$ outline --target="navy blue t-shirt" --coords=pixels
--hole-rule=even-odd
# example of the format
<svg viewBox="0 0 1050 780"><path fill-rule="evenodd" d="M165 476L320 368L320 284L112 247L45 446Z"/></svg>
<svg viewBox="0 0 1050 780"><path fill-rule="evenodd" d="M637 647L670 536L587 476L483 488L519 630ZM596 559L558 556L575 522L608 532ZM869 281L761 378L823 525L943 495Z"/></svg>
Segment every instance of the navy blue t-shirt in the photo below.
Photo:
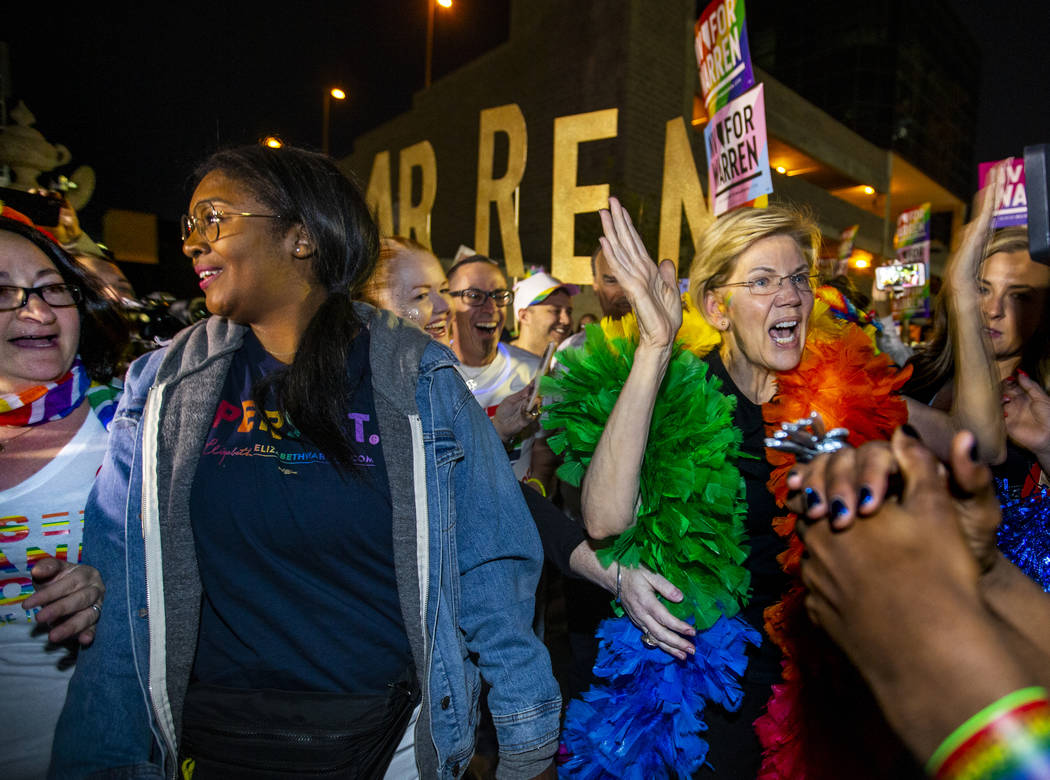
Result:
<svg viewBox="0 0 1050 780"><path fill-rule="evenodd" d="M281 366L250 332L232 363L195 476L191 496L191 517L204 593L194 677L201 682L232 687L355 693L382 692L402 675L412 658L398 599L393 559L392 514L387 477L376 419L368 357L368 332L363 330L354 340L349 370L360 379L348 406L358 469L340 473L313 444L303 439L271 400L260 410L252 400L253 383Z"/></svg>

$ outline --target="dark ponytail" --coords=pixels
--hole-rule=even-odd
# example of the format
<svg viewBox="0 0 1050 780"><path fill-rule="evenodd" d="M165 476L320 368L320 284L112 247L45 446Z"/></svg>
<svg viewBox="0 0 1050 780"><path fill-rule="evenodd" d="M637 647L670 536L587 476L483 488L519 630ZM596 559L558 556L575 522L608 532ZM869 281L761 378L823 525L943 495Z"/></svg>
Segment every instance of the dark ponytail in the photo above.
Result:
<svg viewBox="0 0 1050 780"><path fill-rule="evenodd" d="M336 465L353 470L355 455L347 407L361 377L348 375L347 365L353 341L363 327L351 303L373 271L379 248L378 232L358 186L343 174L327 156L286 146L278 149L255 145L217 152L196 170L198 180L216 169L239 182L281 219L272 221L275 239L293 226L302 226L315 250L311 257L316 277L329 294L307 325L292 364L274 373L254 388L253 394L259 406L272 390L282 412L286 413L295 427Z"/></svg>

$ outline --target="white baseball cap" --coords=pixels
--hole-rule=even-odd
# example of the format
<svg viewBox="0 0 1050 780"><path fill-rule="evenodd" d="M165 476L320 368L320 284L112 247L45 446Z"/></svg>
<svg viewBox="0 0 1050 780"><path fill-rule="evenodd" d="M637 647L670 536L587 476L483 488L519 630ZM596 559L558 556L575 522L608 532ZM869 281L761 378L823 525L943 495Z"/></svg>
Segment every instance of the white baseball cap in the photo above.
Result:
<svg viewBox="0 0 1050 780"><path fill-rule="evenodd" d="M519 317L522 310L530 306L541 303L548 297L558 291L563 290L571 296L578 294L580 289L577 285L564 283L545 272L537 272L519 281L514 287L514 300L513 305L515 317Z"/></svg>

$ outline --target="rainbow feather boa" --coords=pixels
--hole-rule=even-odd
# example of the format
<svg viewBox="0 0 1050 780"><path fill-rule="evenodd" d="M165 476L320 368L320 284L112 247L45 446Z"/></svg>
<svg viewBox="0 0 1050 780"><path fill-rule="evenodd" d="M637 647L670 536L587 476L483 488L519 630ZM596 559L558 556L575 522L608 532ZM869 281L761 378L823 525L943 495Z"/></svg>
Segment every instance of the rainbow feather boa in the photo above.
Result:
<svg viewBox="0 0 1050 780"><path fill-rule="evenodd" d="M640 633L622 613L599 626L599 653L594 672L602 681L569 704L563 732L563 775L590 779L689 776L703 766L708 750L702 711L713 703L732 711L739 707L747 644L758 644L758 634L736 615L748 597L743 483L735 466L741 438L733 423L734 398L723 395L699 358L717 346L721 337L687 304L675 352L658 395L640 480L641 501L636 524L599 553L603 563L644 564L678 585L686 596L680 604L665 604L675 614L699 627L695 657L683 662L640 644ZM766 609L766 630L785 654L784 677L755 727L763 746L762 778L843 777L858 763L848 753L867 738L880 745L889 737L860 679L829 640L808 623L802 604L803 591L797 576L802 545L795 535L793 514L773 521L789 545L779 560L794 580L783 601ZM778 395L762 410L769 428L818 410L829 427L848 426L853 444L887 436L907 418L904 403L896 394L908 376L875 350L872 338L855 325L836 318L826 302L816 300L803 359L795 370L780 375ZM543 395L559 399L547 407L546 427L558 430L547 441L565 459L558 476L579 486L631 366L638 336L633 316L588 327L585 346L559 355L568 372L543 380ZM837 689L855 700L843 712L858 713L857 720L832 716L851 736L838 748L823 727L826 707L816 721L805 711L812 701L841 699L824 689ZM785 479L794 458L779 452L767 453L774 470L769 487L783 504ZM807 673L814 658L828 672L825 680ZM815 760L811 749L828 751ZM857 730L867 730L867 737L857 740ZM875 761L876 773L887 764Z"/></svg>
<svg viewBox="0 0 1050 780"><path fill-rule="evenodd" d="M561 774L584 778L650 778L691 775L703 765L708 751L702 712L712 703L730 710L738 709L742 696L739 680L747 664L746 646L760 642L759 634L737 615L749 596L750 576L743 564L747 555L743 480L735 465L742 437L733 424L734 399L720 392L720 381L708 375L707 365L684 344L704 353L717 343L717 336L698 315L691 315L681 332L656 402L640 482L640 503L636 523L598 553L605 566L616 560L628 567L643 564L674 582L685 595L680 604L664 602L673 614L697 626L696 654L684 661L644 647L638 630L621 611L599 626L599 654L594 670L601 681L568 706L562 739L567 756ZM632 316L588 327L584 346L558 355L567 372L544 379L543 395L560 399L546 407L545 427L559 429L547 441L565 459L558 476L571 484L579 485L632 364L638 333Z"/></svg>

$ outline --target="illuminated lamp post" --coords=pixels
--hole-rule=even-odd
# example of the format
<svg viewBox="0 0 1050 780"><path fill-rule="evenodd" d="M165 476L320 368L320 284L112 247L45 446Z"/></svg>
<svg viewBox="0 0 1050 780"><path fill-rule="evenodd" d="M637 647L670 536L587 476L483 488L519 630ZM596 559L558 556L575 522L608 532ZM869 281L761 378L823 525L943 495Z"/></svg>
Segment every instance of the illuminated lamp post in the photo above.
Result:
<svg viewBox="0 0 1050 780"><path fill-rule="evenodd" d="M434 28L434 10L435 4L447 9L452 7L452 0L427 0L428 13L427 24L424 89L429 89L431 83Z"/></svg>
<svg viewBox="0 0 1050 780"><path fill-rule="evenodd" d="M322 151L325 155L329 153L330 103L333 98L341 101L346 99L346 93L342 89L335 87L325 92L323 102L322 137Z"/></svg>

